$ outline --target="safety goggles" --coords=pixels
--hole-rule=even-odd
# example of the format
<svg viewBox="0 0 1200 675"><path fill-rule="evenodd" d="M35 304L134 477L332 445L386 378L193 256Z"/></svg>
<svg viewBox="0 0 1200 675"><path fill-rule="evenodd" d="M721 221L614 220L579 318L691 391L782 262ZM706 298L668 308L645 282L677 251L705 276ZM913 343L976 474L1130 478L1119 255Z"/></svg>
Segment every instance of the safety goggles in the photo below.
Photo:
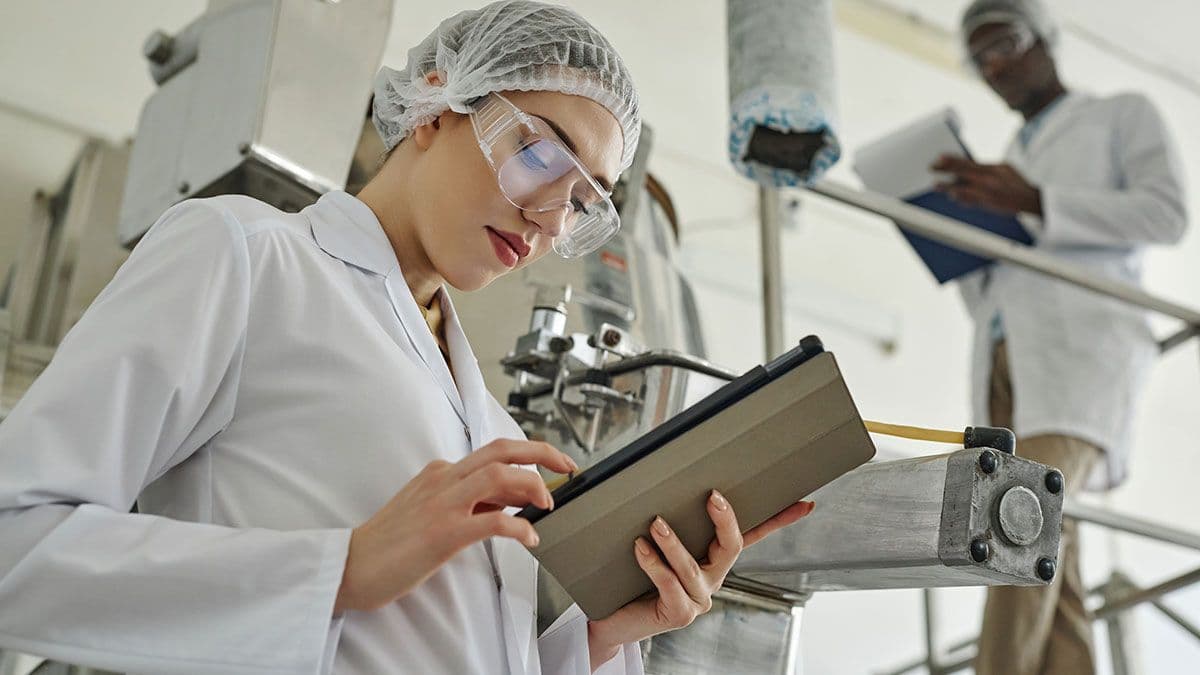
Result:
<svg viewBox="0 0 1200 675"><path fill-rule="evenodd" d="M579 159L563 143L545 121L524 112L500 94L492 93L478 100L469 116L482 153L496 175L500 190L509 202L523 211L542 212L566 210L563 229L553 240L553 249L564 258L575 258L596 250L619 230L620 221L609 191L602 188Z"/></svg>
<svg viewBox="0 0 1200 675"><path fill-rule="evenodd" d="M977 70L982 70L985 65L994 59L1007 60L1022 55L1030 49L1036 41L1036 37L1028 26L1018 23L1008 25L1005 31L995 36L981 47L970 51L969 56L971 65Z"/></svg>

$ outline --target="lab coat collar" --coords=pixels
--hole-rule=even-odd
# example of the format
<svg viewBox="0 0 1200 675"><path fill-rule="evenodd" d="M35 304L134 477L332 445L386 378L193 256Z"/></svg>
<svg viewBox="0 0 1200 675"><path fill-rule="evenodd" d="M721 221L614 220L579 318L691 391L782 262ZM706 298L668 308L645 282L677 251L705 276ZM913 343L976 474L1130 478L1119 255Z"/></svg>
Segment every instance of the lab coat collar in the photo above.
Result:
<svg viewBox="0 0 1200 675"><path fill-rule="evenodd" d="M1051 109L1044 111L1044 116L1038 123L1038 127L1025 144L1014 138L1014 151L1020 158L1024 159L1036 154L1048 144L1050 140L1069 127L1075 111L1082 104L1091 100L1091 96L1073 91L1068 91L1055 103Z"/></svg>
<svg viewBox="0 0 1200 675"><path fill-rule="evenodd" d="M326 253L347 263L383 277L390 302L410 343L448 399L466 429L470 429L469 417L449 369L400 269L395 253L378 219L364 202L342 191L332 191L322 196L317 203L305 210L310 222L313 235L318 244ZM479 369L471 355L469 367L462 367L466 371ZM443 301L443 314L450 314L452 310L448 301ZM444 290L439 290L435 300L446 298ZM453 329L462 333L456 318ZM470 430L471 438L478 438L474 430Z"/></svg>
<svg viewBox="0 0 1200 675"><path fill-rule="evenodd" d="M309 218L313 235L319 246L328 254L355 266L385 277L399 270L398 261L379 220L367 205L357 198L339 190L327 193L305 211Z"/></svg>

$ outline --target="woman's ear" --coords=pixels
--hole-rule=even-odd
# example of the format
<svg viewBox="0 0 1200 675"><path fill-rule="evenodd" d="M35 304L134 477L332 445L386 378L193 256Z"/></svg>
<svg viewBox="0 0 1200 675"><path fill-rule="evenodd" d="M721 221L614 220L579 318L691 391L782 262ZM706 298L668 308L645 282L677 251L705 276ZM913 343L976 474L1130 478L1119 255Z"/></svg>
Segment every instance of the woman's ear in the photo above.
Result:
<svg viewBox="0 0 1200 675"><path fill-rule="evenodd" d="M435 119L431 122L420 126L414 129L412 136L419 149L424 150L428 149L432 143L435 136L441 125L441 117ZM434 70L425 74L424 78L429 85L436 87L442 87L445 83L445 79L441 71Z"/></svg>
<svg viewBox="0 0 1200 675"><path fill-rule="evenodd" d="M437 133L441 127L441 116L427 123L415 128L412 133L412 137L419 150L427 150L432 144Z"/></svg>

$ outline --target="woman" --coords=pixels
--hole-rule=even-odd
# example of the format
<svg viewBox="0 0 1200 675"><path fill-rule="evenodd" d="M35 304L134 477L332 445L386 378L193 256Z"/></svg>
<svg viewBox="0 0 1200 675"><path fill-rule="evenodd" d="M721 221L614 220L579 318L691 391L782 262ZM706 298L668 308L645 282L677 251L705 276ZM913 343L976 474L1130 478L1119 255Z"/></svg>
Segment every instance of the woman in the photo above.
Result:
<svg viewBox="0 0 1200 675"><path fill-rule="evenodd" d="M53 362L0 429L0 646L111 669L160 673L640 673L636 640L686 625L703 611L744 545L805 514L809 505L796 505L742 538L730 505L714 492L709 509L718 532L705 565L697 565L661 520L651 529L662 556L640 538L630 549L660 592L591 623L575 607L539 638L535 628L535 530L509 507L551 505L550 494L530 464L565 473L576 468L566 454L528 440L489 394L442 285L471 291L554 250L575 256L597 247L618 225L607 192L632 157L639 129L636 95L625 67L605 39L572 11L529 2L503 2L450 18L413 51L405 71L383 70L377 82L375 120L390 152L380 171L357 198L335 191L293 216L243 196L184 202L166 212L62 345Z"/></svg>

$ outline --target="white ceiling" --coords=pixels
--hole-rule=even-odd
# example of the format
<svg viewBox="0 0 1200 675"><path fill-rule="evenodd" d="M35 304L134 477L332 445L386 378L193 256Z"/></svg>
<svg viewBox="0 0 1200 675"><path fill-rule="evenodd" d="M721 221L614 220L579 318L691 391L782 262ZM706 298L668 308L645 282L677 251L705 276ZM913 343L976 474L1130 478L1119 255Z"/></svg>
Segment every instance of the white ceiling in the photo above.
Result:
<svg viewBox="0 0 1200 675"><path fill-rule="evenodd" d="M135 127L138 111L153 87L139 50L144 37L155 28L177 31L205 9L204 0L106 0L41 0L0 3L0 111L16 108L112 139L129 135ZM640 0L573 0L565 3L577 8L603 29L628 59L646 99L647 119L682 121L687 132L677 136L685 145L697 138L698 125L724 126L724 1L718 0L644 2ZM1192 0L1050 0L1070 31L1095 36L1159 67L1200 83L1200 51L1194 49L1194 28L1200 21L1200 4ZM397 0L385 63L403 64L406 49L452 11L480 4L466 0L426 3ZM892 7L950 31L968 0L868 0L875 4ZM720 159L719 132L713 135L714 159ZM670 145L672 134L658 125Z"/></svg>

